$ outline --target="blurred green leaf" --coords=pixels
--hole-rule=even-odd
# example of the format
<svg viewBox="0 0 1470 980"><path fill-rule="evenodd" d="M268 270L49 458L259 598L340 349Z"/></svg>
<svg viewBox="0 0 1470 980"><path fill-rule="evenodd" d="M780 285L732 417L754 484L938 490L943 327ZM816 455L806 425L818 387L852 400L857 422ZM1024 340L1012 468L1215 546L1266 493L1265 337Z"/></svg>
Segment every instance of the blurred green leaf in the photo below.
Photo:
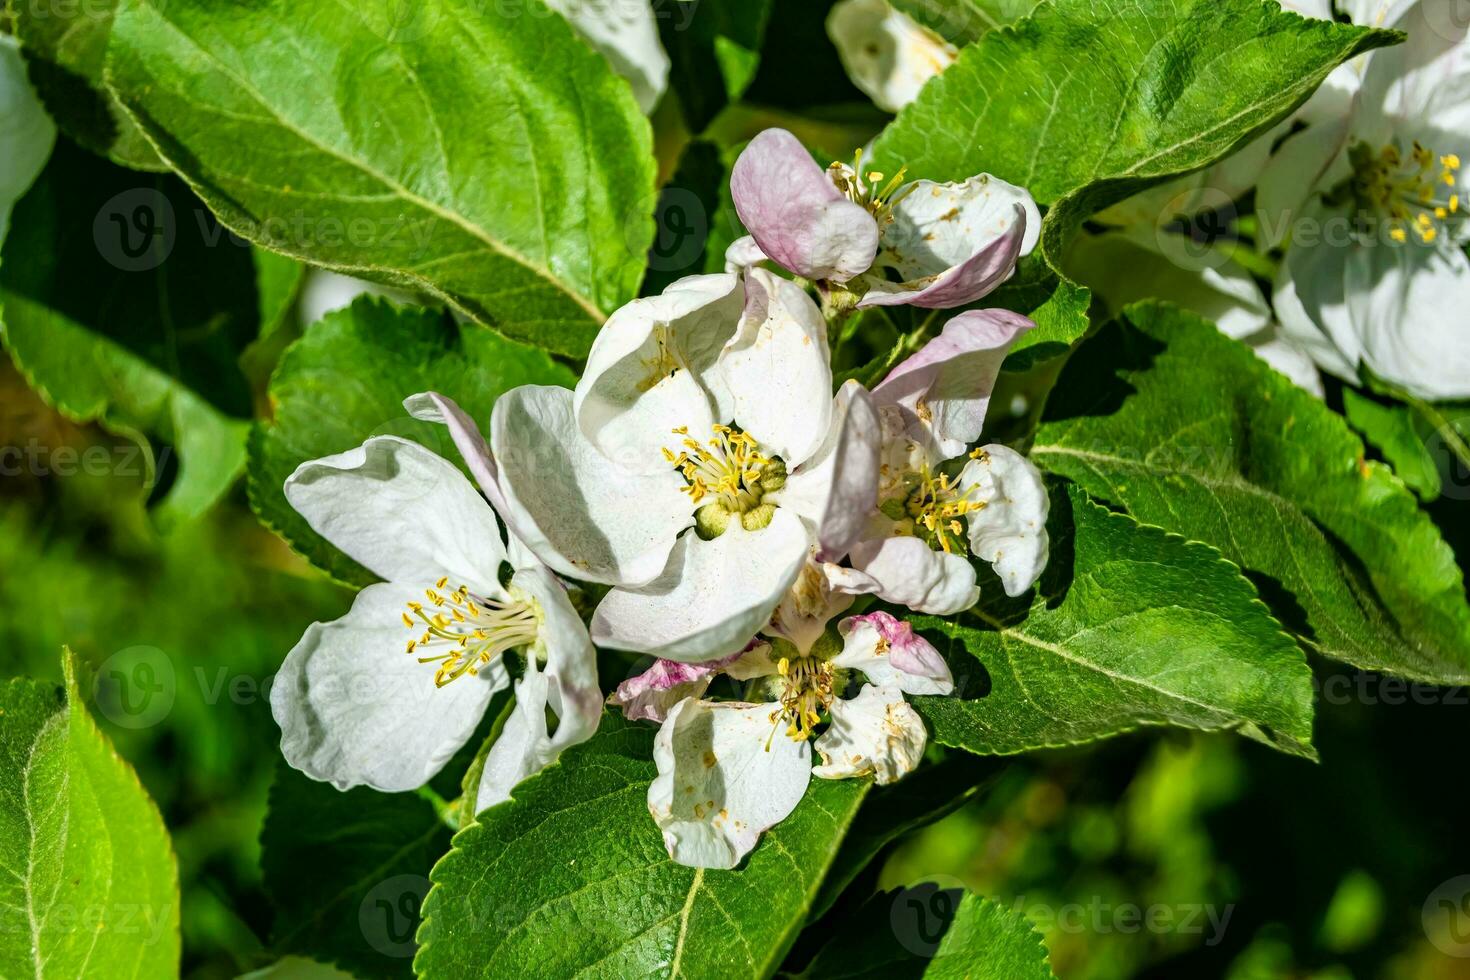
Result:
<svg viewBox="0 0 1470 980"><path fill-rule="evenodd" d="M1250 574L1281 621L1324 655L1363 667L1439 684L1470 681L1470 606L1454 555L1404 485L1380 464L1365 460L1363 445L1339 416L1200 318L1164 304L1140 304L1097 333L1072 359L1056 385L1032 453L1039 465L1077 481L1095 496L1125 508L1138 519L1214 546Z"/></svg>
<svg viewBox="0 0 1470 980"><path fill-rule="evenodd" d="M81 677L78 659L68 651L63 653L64 691L42 682L16 678L0 686L0 866L7 872L0 884L0 916L8 940L0 945L0 972L7 976L150 978L178 975L180 953L178 874L168 836L159 813L132 772L95 725L86 708L90 678Z"/></svg>
<svg viewBox="0 0 1470 980"><path fill-rule="evenodd" d="M151 485L155 460L147 435L169 444L177 451L177 473L153 513L164 527L197 517L226 491L242 468L251 407L250 391L237 359L259 329L250 250L232 241L177 178L131 173L60 140L43 175L19 203L0 258L0 315L4 344L31 386L70 420L92 422L136 440L148 455Z"/></svg>
<svg viewBox="0 0 1470 980"><path fill-rule="evenodd" d="M650 130L627 85L566 23L533 0L514 16L489 17L471 0L357 6L333 3L311 8L280 0L238 7L225 19L215 6L124 0L117 12L107 66L109 83L170 165L181 171L222 222L254 242L314 264L395 286L432 292L478 322L562 353L584 355L604 315L635 297L652 231L654 175Z"/></svg>
<svg viewBox="0 0 1470 980"><path fill-rule="evenodd" d="M932 726L937 742L984 754L1004 754L1086 742L1149 725L1171 725L1202 730L1233 730L1285 752L1312 757L1312 676L1299 649L1257 598L1249 582L1213 548L1170 535L1093 503L1081 489L1070 486L1053 494L1050 562L1035 594L1010 600L996 585L982 589L982 601L959 621L910 617L946 655L957 682L956 696L915 698L916 707Z"/></svg>
<svg viewBox="0 0 1470 980"><path fill-rule="evenodd" d="M676 976L763 977L775 970L796 935L822 879L869 786L866 781L813 779L802 804L767 835L738 870L699 870L672 863L647 808L647 790L657 771L651 759L654 728L606 714L595 737L566 751L559 762L519 785L512 800L481 812L476 823L455 836L454 848L433 870L434 887L424 903L417 973L429 976Z"/></svg>
<svg viewBox="0 0 1470 980"><path fill-rule="evenodd" d="M285 352L269 387L275 418L258 425L250 438L249 493L252 505L261 519L313 563L343 582L364 586L375 578L316 534L284 499L283 483L300 463L356 447L372 435L392 434L418 441L456 463L459 455L442 426L409 418L401 404L407 396L432 389L455 399L468 414L487 427L493 402L501 393L521 384L573 384L573 374L543 353L475 327L460 327L444 314L419 308L399 308L379 298L361 297L349 307L327 315Z"/></svg>
<svg viewBox="0 0 1470 980"><path fill-rule="evenodd" d="M669 89L676 94L687 126L695 134L702 133L725 106L739 100L756 73L772 0L701 0L697 3L669 0L657 7L660 36L671 63Z"/></svg>
<svg viewBox="0 0 1470 980"><path fill-rule="evenodd" d="M430 801L416 794L387 794L360 787L343 792L298 773L281 762L278 767L261 836L263 882L275 908L272 945L277 953L297 953L340 966L363 978L411 976L420 903L429 888L428 874L435 861L449 849L451 832Z"/></svg>

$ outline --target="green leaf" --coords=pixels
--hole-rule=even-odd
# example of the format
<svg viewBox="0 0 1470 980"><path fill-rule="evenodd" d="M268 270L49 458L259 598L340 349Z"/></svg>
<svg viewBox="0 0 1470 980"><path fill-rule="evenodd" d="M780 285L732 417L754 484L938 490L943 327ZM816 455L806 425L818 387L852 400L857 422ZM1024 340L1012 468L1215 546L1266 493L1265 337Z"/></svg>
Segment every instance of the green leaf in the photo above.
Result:
<svg viewBox="0 0 1470 980"><path fill-rule="evenodd" d="M1007 763L966 753L954 753L937 763L925 765L895 784L876 788L867 795L841 846L808 917L811 922L825 914L860 873L889 845L903 836L949 815L988 789Z"/></svg>
<svg viewBox="0 0 1470 980"><path fill-rule="evenodd" d="M1437 465L1416 428L1414 410L1408 405L1381 403L1350 388L1343 390L1344 413L1350 425L1378 450L1403 482L1425 500L1434 500L1440 492L1441 482Z"/></svg>
<svg viewBox="0 0 1470 980"><path fill-rule="evenodd" d="M990 31L1014 23L1029 14L1038 4L1038 0L893 0L892 5L918 23L930 29L959 48L978 40Z"/></svg>
<svg viewBox="0 0 1470 980"><path fill-rule="evenodd" d="M167 167L103 84L102 73L116 7L114 0L80 0L76 2L19 2L9 5L14 18L14 31L26 54L30 79L45 106L65 134L86 148L134 170L165 171Z"/></svg>
<svg viewBox="0 0 1470 980"><path fill-rule="evenodd" d="M399 308L382 299L362 297L345 309L326 315L285 352L269 386L275 418L256 427L249 440L248 489L251 503L259 517L313 563L344 583L366 585L376 578L318 536L284 499L283 483L300 463L357 447L370 436L389 434L415 440L458 463L459 455L442 426L409 418L401 404L407 396L432 389L452 398L468 413L487 427L492 404L501 393L521 384L573 384L574 376L543 353L472 326L458 327L448 315L419 308Z"/></svg>
<svg viewBox="0 0 1470 980"><path fill-rule="evenodd" d="M844 922L842 931L828 942L798 976L812 980L905 980L919 977L964 980L1055 980L1041 936L1022 914L974 894L924 884L905 889L876 893Z"/></svg>
<svg viewBox="0 0 1470 980"><path fill-rule="evenodd" d="M565 22L532 0L514 16L489 16L472 0L428 0L401 8L329 3L307 10L287 0L271 0L236 8L225 19L210 5L124 0L116 14L107 80L170 166L182 173L224 224L255 243L331 269L438 296L478 322L565 354L584 355L605 313L635 297L652 231L654 167L650 131L626 83Z"/></svg>
<svg viewBox="0 0 1470 980"><path fill-rule="evenodd" d="M0 976L154 978L178 974L180 954L178 877L174 856L161 816L130 768L117 754L84 707L91 685L74 654L63 652L64 691L39 681L16 679L0 684L0 863L6 871L0 884L0 922L8 939L0 945Z"/></svg>
<svg viewBox="0 0 1470 980"><path fill-rule="evenodd" d="M1010 29L992 32L960 53L958 61L930 84L879 137L872 158L891 166L906 165L914 177L956 181L984 171L1028 188L1039 203L1050 206L1042 248L1055 265L1072 230L1084 217L1166 178L1207 166L1280 121L1303 102L1334 67L1359 53L1393 42L1399 35L1299 17L1259 0L1052 0Z"/></svg>
<svg viewBox="0 0 1470 980"><path fill-rule="evenodd" d="M31 386L69 419L92 422L135 439L149 456L149 485L156 469L148 436L171 446L178 456L177 472L153 514L164 527L199 516L230 487L243 465L252 398L237 359L259 330L251 250L231 240L177 178L128 172L60 140L45 171L17 207L0 259L0 314L5 346Z"/></svg>
<svg viewBox="0 0 1470 980"><path fill-rule="evenodd" d="M1055 980L1041 936L1019 912L1006 909L997 903L968 893L961 902L957 913L924 977L931 980Z"/></svg>
<svg viewBox="0 0 1470 980"><path fill-rule="evenodd" d="M309 778L280 762L261 836L263 884L276 910L271 945L276 953L297 953L341 966L361 978L410 976L421 902L429 887L428 874L434 862L449 849L451 832L428 799L410 793L386 794L360 787L344 792Z"/></svg>
<svg viewBox="0 0 1470 980"><path fill-rule="evenodd" d="M914 699L939 743L983 754L1003 754L1087 742L1148 725L1171 725L1200 730L1233 730L1285 752L1311 757L1312 675L1298 647L1271 616L1239 570L1208 545L1186 541L1094 503L1074 485L1053 492L1050 560L1036 593L1010 600L996 584L982 589L981 602L958 622L923 616L911 619L946 655L956 679L957 696Z"/></svg>
<svg viewBox="0 0 1470 980"><path fill-rule="evenodd" d="M1028 331L1019 338L1004 362L1004 369L1013 372L1026 371L1047 360L1064 354L1085 335L1090 325L1088 314L1091 298L1091 291L1052 273L1042 262L1027 260L1016 277L1021 281L1010 284L991 297L990 306L1006 305L1009 297L1034 296L1036 288L1050 291L1038 305L1034 298L1020 300L1022 309L1036 324L1036 328ZM1027 277L1028 269L1039 282Z"/></svg>
<svg viewBox="0 0 1470 980"><path fill-rule="evenodd" d="M1364 447L1341 418L1208 323L1174 307L1142 303L1100 331L1072 358L1053 392L1032 456L1039 465L1066 476L1146 522L1212 545L1249 573L1281 620L1319 653L1355 665L1437 684L1470 681L1470 612L1463 578L1450 549L1409 491L1385 466L1364 459Z"/></svg>
<svg viewBox="0 0 1470 980"><path fill-rule="evenodd" d="M415 967L421 976L565 976L764 977L772 973L793 941L825 873L868 787L867 781L813 779L802 804L764 838L738 871L697 870L672 863L647 808L647 787L657 772L650 758L655 729L606 715L595 738L567 750L558 763L519 785L512 800L487 810L455 837L453 850L434 868Z"/></svg>
<svg viewBox="0 0 1470 980"><path fill-rule="evenodd" d="M672 2L657 8L660 36L671 62L670 91L676 93L687 127L696 134L703 132L724 107L739 100L756 73L772 0L701 0L696 4Z"/></svg>

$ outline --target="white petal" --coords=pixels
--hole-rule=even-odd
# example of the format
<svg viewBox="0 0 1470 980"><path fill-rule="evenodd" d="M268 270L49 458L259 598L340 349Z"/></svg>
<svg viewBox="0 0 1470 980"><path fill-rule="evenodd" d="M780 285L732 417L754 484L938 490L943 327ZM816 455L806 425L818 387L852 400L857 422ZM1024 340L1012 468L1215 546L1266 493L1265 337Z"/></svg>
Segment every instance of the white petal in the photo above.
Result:
<svg viewBox="0 0 1470 980"><path fill-rule="evenodd" d="M879 262L893 267L907 281L937 275L970 259L989 243L1007 235L1020 219L1025 225L1018 254L1027 255L1033 250L1040 235L1041 215L1029 191L988 174L980 174L958 183L941 183L918 179L892 209L893 222L881 226Z"/></svg>
<svg viewBox="0 0 1470 980"><path fill-rule="evenodd" d="M825 633L828 622L848 609L854 600L852 592L833 588L827 571L833 568L843 579L849 571L832 564L808 561L803 566L796 580L775 609L763 631L767 636L785 638L803 655L809 654L817 641Z"/></svg>
<svg viewBox="0 0 1470 980"><path fill-rule="evenodd" d="M891 784L914 769L922 759L928 736L922 720L897 689L865 685L854 699L834 701L830 709L831 725L816 741L816 749L824 761L812 770L817 776L828 779L851 778L872 774L879 785Z"/></svg>
<svg viewBox="0 0 1470 980"><path fill-rule="evenodd" d="M500 468L500 485L507 507L507 524L546 565L567 577L609 584L645 583L657 576L665 564L678 532L693 522L688 497L679 491L683 481L672 468L645 475L631 473L604 457L583 436L574 419L571 390L547 386L521 386L499 397L492 415L492 450Z"/></svg>
<svg viewBox="0 0 1470 980"><path fill-rule="evenodd" d="M29 83L26 67L14 37L0 34L0 241L4 241L11 209L41 171L50 154L55 138L55 127Z"/></svg>
<svg viewBox="0 0 1470 980"><path fill-rule="evenodd" d="M493 511L455 465L417 444L394 436L380 436L344 453L302 463L285 482L285 496L311 527L350 557L384 579L423 588L445 575L483 595L499 596L498 568L506 556Z"/></svg>
<svg viewBox="0 0 1470 980"><path fill-rule="evenodd" d="M1343 117L1311 126L1284 141L1261 173L1257 188L1256 210L1264 243L1273 246L1280 245L1303 222L1320 216L1309 211L1308 203L1314 193L1331 188L1351 172L1344 152L1350 132L1348 117Z"/></svg>
<svg viewBox="0 0 1470 980"><path fill-rule="evenodd" d="M1245 341L1259 357L1277 371L1285 375L1295 384L1320 399L1326 397L1322 379L1315 364L1307 352L1280 334L1279 329L1274 326L1250 338Z"/></svg>
<svg viewBox="0 0 1470 980"><path fill-rule="evenodd" d="M413 418L445 425L464 461L480 488L497 512L503 514L506 509L498 484L498 471L488 444L474 420L451 399L436 392L429 391L409 396L403 403L405 409Z"/></svg>
<svg viewBox="0 0 1470 980"><path fill-rule="evenodd" d="M809 459L788 476L786 486L773 497L784 507L789 507L806 518L817 534L819 560L840 561L860 536L870 512L877 506L881 423L868 392L857 381L848 380L838 391L827 438Z"/></svg>
<svg viewBox="0 0 1470 980"><path fill-rule="evenodd" d="M716 395L720 422L734 422L757 439L768 453L781 456L790 470L803 462L819 447L829 430L832 408L832 379L825 321L813 300L798 285L763 269L752 269L746 278L746 301L738 329L724 348L710 374L709 385Z"/></svg>
<svg viewBox="0 0 1470 980"><path fill-rule="evenodd" d="M948 665L932 644L914 632L910 624L882 611L847 618L839 624L839 631L844 638L844 650L832 661L835 666L860 671L876 686L897 689L911 695L948 695L954 691L953 679Z"/></svg>
<svg viewBox="0 0 1470 980"><path fill-rule="evenodd" d="M297 304L297 321L303 329L311 326L329 313L348 307L359 297L365 295L385 297L401 303L415 303L414 294L320 268L306 268Z"/></svg>
<svg viewBox="0 0 1470 980"><path fill-rule="evenodd" d="M959 456L980 436L992 391L1006 355L1018 336L1036 326L1029 318L1001 309L967 311L948 320L939 336L897 366L873 391L873 402L881 409L894 405L900 413L908 436L938 460Z"/></svg>
<svg viewBox="0 0 1470 980"><path fill-rule="evenodd" d="M951 615L972 607L979 597L975 571L968 560L960 556L931 549L923 540L910 536L896 536L861 542L852 549L851 560L854 567L870 577L880 585L875 594L889 602L906 606L914 611L940 615Z"/></svg>
<svg viewBox="0 0 1470 980"><path fill-rule="evenodd" d="M986 455L968 462L960 477L962 493L974 488L971 499L985 503L982 510L967 515L969 542L973 556L992 564L1009 596L1018 596L1031 588L1047 565L1049 540L1046 524L1049 508L1049 499L1040 473L1027 458L1002 445L983 446Z"/></svg>
<svg viewBox="0 0 1470 980"><path fill-rule="evenodd" d="M272 714L282 731L281 751L289 764L314 779L329 781L340 790L363 784L388 793L418 788L439 771L475 730L493 693L508 684L508 675L498 659L475 675L465 675L441 688L436 687L434 664L421 664L404 646L411 635L400 619L407 602L421 597L419 590L392 584L376 584L361 590L347 616L327 624L312 624L285 660L270 689Z"/></svg>
<svg viewBox="0 0 1470 980"><path fill-rule="evenodd" d="M1470 261L1458 246L1431 247L1411 242L1400 245L1384 244L1354 249L1347 267L1347 297L1353 323L1363 345L1362 359L1375 374L1425 400L1455 400L1470 397L1470 332L1466 328L1466 314L1470 307Z"/></svg>
<svg viewBox="0 0 1470 980"><path fill-rule="evenodd" d="M691 531L681 536L662 575L643 587L611 589L597 608L590 626L596 645L645 653L680 662L697 662L724 657L741 649L767 621L780 599L794 581L809 551L809 540L800 520L788 510L777 508L769 527L747 532L733 519L723 534L706 542Z"/></svg>
<svg viewBox="0 0 1470 980"><path fill-rule="evenodd" d="M666 88L670 67L669 59L661 45L652 7L646 2L610 2L606 0L547 0L547 6L565 16L572 25L592 46L606 57L615 71L629 81L640 109L646 114L652 111Z"/></svg>
<svg viewBox="0 0 1470 980"><path fill-rule="evenodd" d="M841 0L831 7L826 23L827 31L837 50L848 76L879 108L896 113L914 99L927 81L952 64L957 55L955 48L940 37L893 8L884 0Z"/></svg>
<svg viewBox="0 0 1470 980"><path fill-rule="evenodd" d="M769 259L750 234L737 239L725 250L725 272L730 273L744 273L754 266Z"/></svg>
<svg viewBox="0 0 1470 980"><path fill-rule="evenodd" d="M803 797L811 774L809 745L786 738L771 716L779 709L773 704L709 703L690 698L673 708L654 741L654 758L659 774L648 787L648 807L663 835L671 859L686 866L733 869L755 847L761 833L787 817Z"/></svg>
<svg viewBox="0 0 1470 980"><path fill-rule="evenodd" d="M636 473L668 470L660 449L677 444L671 429L685 425L693 432L707 432L714 419L714 406L701 378L735 332L745 300L738 276L721 274L686 277L672 284L661 295L634 300L613 313L599 332L574 395L573 405L581 432L607 457Z"/></svg>
<svg viewBox="0 0 1470 980"><path fill-rule="evenodd" d="M1306 352L1322 370L1348 381L1357 381L1356 366L1362 355L1361 343L1353 327L1347 306L1346 287L1346 270L1350 249L1349 245L1322 243L1311 246L1294 244L1288 248L1275 283L1273 302L1285 338Z"/></svg>

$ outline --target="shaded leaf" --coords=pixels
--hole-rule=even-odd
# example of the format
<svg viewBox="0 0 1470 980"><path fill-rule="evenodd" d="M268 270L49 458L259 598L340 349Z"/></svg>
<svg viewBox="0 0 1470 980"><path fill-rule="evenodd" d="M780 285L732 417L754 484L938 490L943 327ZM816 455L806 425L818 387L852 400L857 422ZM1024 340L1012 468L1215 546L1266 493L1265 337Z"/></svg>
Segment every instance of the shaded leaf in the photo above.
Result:
<svg viewBox="0 0 1470 980"><path fill-rule="evenodd" d="M984 754L1011 754L1039 748L1083 743L1149 725L1169 725L1200 730L1233 730L1285 752L1311 757L1312 676L1300 650L1269 613L1239 570L1208 545L1187 541L1096 504L1075 486L1053 492L1050 564L1034 594L1009 600L996 584L983 588L980 604L953 623L932 617L910 617L949 659L958 696L914 699L938 742Z"/></svg>
<svg viewBox="0 0 1470 980"><path fill-rule="evenodd" d="M1032 452L1037 464L1075 480L1096 496L1125 508L1138 519L1214 546L1249 573L1284 624L1325 657L1433 683L1463 683L1470 678L1470 612L1461 571L1439 532L1402 483L1384 465L1364 459L1364 448L1343 419L1198 317L1163 304L1140 304L1103 329L1074 355L1056 386Z"/></svg>

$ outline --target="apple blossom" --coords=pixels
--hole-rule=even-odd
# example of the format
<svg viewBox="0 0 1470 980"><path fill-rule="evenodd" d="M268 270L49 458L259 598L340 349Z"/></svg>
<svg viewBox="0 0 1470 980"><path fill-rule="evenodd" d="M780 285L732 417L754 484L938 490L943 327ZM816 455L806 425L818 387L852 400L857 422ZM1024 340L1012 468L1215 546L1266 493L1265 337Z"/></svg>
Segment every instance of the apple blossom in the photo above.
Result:
<svg viewBox="0 0 1470 980"><path fill-rule="evenodd" d="M569 577L612 585L591 619L592 637L599 644L691 663L736 653L766 621L812 551L841 558L861 529L859 516L872 505L877 469L877 419L864 388L849 382L834 398L824 322L812 299L796 285L759 269L744 276L722 274L681 279L659 296L634 301L616 312L601 329L577 389L525 386L500 397L491 419L493 462L484 467L488 494L514 533L551 568Z"/></svg>
<svg viewBox="0 0 1470 980"><path fill-rule="evenodd" d="M310 626L286 658L271 693L272 712L282 731L281 751L290 764L307 775L345 789L362 784L387 792L418 788L434 775L474 732L493 695L511 682L502 654L522 650L526 675L516 684L516 708L487 757L477 807L505 800L517 781L552 762L565 747L590 737L601 714L594 652L584 626L556 578L522 549L506 550L494 512L455 466L414 442L381 435L350 451L301 464L285 483L286 498L320 535L386 581L363 588L343 618ZM547 707L560 718L554 734L547 735ZM508 560L514 567L506 585L501 585L500 569Z"/></svg>
<svg viewBox="0 0 1470 980"><path fill-rule="evenodd" d="M1289 139L1262 180L1263 220L1294 228L1276 284L1274 304L1286 330L1324 370L1350 381L1357 381L1360 367L1422 399L1450 399L1470 396L1470 345L1459 326L1470 300L1470 262L1463 248L1470 239L1462 161L1470 157L1470 54L1464 22L1439 14L1446 0L1423 0L1392 7L1387 25L1408 32L1407 43L1371 54L1349 116L1309 128ZM1322 235L1305 235L1307 224L1322 229Z"/></svg>
<svg viewBox="0 0 1470 980"><path fill-rule="evenodd" d="M751 239L736 241L726 256L739 266L764 257L830 291L840 287L856 298L856 306L912 305L925 308L951 308L977 301L1012 276L1017 259L1033 250L1040 233L1040 213L1028 192L984 173L955 184L918 180L904 184L902 169L891 175L864 168L860 151L851 166L837 163L823 171L791 132L769 128L753 138L732 167L731 188L735 208ZM888 271L901 281L890 281Z"/></svg>
<svg viewBox="0 0 1470 980"><path fill-rule="evenodd" d="M953 45L882 0L842 0L831 7L826 26L849 77L879 108L896 113L916 97L926 82L954 62L957 52Z"/></svg>
<svg viewBox="0 0 1470 980"><path fill-rule="evenodd" d="M975 572L965 552L993 564L1008 595L1020 595L1035 582L1046 565L1048 498L1039 473L1025 457L1000 444L976 448L956 474L948 462L965 458L969 446L979 438L995 380L1005 355L1018 335L1034 326L1027 318L999 309L966 312L949 320L939 336L893 370L872 392L884 428L878 509L872 513L862 539L849 549L852 567L877 581L876 595L919 611L943 616L971 607L979 596Z"/></svg>

